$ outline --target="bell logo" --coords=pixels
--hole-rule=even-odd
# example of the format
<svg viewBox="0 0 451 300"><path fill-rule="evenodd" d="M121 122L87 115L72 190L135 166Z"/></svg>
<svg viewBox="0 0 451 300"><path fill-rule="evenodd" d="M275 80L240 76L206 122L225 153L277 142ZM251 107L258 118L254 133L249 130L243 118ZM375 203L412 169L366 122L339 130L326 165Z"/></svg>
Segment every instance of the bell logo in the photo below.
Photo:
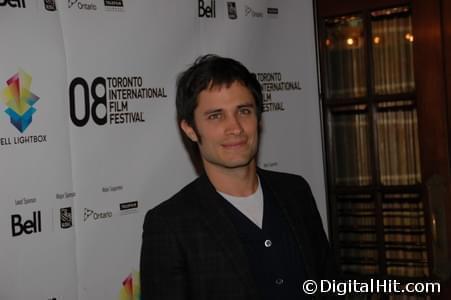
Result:
<svg viewBox="0 0 451 300"><path fill-rule="evenodd" d="M206 5L206 1L204 0L199 0L198 3L198 15L201 19L202 17L209 18L215 18L216 16L215 0L210 0L210 6Z"/></svg>
<svg viewBox="0 0 451 300"><path fill-rule="evenodd" d="M2 0L4 1L0 1L0 6L5 6L7 5L11 7L25 8L25 0Z"/></svg>
<svg viewBox="0 0 451 300"><path fill-rule="evenodd" d="M41 212L39 211L35 211L34 210L33 215L31 220L25 220L22 224L22 216L18 214L11 215L12 235L13 237L22 235L23 233L28 234L37 233L42 231L41 226Z"/></svg>

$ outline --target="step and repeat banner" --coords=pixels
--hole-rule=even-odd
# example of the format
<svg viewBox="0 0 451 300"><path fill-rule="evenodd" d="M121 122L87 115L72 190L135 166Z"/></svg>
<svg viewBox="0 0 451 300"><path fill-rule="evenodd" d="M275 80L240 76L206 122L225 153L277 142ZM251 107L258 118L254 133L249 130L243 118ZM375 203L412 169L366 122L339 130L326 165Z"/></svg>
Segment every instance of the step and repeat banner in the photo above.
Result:
<svg viewBox="0 0 451 300"><path fill-rule="evenodd" d="M175 78L201 54L213 53L241 60L256 75L264 90L264 118L259 165L264 168L302 174L310 183L325 223L326 213L312 0L248 0L242 1L202 0L0 0L0 162L1 166L0 235L0 300L45 300L140 299L139 260L143 219L146 211L168 198L196 177L195 170L182 143L175 116Z"/></svg>

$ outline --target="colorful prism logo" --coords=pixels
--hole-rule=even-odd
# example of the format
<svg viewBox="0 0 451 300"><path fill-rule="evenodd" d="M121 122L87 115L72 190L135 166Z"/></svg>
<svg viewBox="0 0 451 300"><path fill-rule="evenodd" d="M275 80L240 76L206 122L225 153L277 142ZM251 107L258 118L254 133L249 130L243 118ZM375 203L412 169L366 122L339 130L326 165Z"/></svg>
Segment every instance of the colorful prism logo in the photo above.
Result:
<svg viewBox="0 0 451 300"><path fill-rule="evenodd" d="M141 300L140 284L140 280L139 273L135 271L133 272L127 276L127 278L123 281L119 296L119 300Z"/></svg>
<svg viewBox="0 0 451 300"><path fill-rule="evenodd" d="M33 106L40 98L30 91L32 77L24 71L19 69L18 73L14 75L6 81L7 85L0 93L0 98L7 107L5 111L10 117L10 121L22 134L32 122L32 115L37 111Z"/></svg>

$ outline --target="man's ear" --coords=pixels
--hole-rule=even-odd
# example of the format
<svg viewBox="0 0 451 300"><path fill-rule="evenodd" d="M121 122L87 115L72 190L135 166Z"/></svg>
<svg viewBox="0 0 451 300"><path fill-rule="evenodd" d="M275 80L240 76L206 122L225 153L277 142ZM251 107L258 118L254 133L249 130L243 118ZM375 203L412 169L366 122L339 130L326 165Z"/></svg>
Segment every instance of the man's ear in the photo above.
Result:
<svg viewBox="0 0 451 300"><path fill-rule="evenodd" d="M186 135L191 141L196 143L198 142L198 138L196 133L192 126L190 126L186 120L182 120L180 123L180 126L183 131Z"/></svg>

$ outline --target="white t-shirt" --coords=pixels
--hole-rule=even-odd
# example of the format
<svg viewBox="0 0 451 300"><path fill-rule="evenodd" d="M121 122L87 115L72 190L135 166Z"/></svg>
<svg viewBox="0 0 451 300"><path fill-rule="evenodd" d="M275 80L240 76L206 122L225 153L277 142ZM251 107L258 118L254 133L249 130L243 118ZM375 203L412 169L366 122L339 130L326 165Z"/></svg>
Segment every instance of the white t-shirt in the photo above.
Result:
<svg viewBox="0 0 451 300"><path fill-rule="evenodd" d="M243 197L239 197L226 194L218 191L218 193L222 196L228 201L243 214L261 229L262 228L263 214L263 194L261 185L259 179L257 189L255 193L249 196Z"/></svg>

